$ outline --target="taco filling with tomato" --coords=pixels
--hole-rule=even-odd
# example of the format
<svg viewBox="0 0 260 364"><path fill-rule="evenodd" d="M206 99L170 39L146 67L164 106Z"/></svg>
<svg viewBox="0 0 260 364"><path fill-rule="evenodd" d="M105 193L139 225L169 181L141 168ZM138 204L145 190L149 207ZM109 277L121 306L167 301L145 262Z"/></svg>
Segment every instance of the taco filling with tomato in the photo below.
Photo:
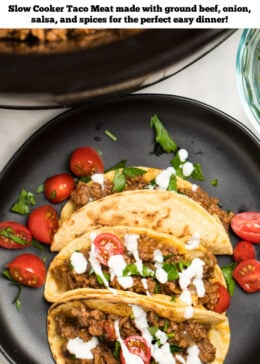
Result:
<svg viewBox="0 0 260 364"><path fill-rule="evenodd" d="M230 333L228 321L225 316L210 312L202 312L198 308L191 319L183 319L183 308L174 309L155 304L148 298L141 300L134 301L126 296L114 296L110 294L102 296L99 292L87 294L83 289L71 296L64 296L62 300L53 305L50 309L48 315L48 338L53 356L57 364L78 364L82 363L87 364L97 363L110 364L147 364L151 363L166 364L194 363L201 364L223 364L229 345Z"/></svg>
<svg viewBox="0 0 260 364"><path fill-rule="evenodd" d="M64 248L54 259L50 265L47 276L44 295L46 299L52 302L56 300L65 292L80 288L106 289L115 294L116 290L129 291L139 295L153 296L153 298L175 302L179 300L190 307L202 307L208 310L215 310L216 306L220 299L219 294L219 287L225 290L225 280L213 254L199 246L199 236L194 236L186 245L166 234L158 233L148 229L122 227L104 228L85 234ZM223 311L227 309L224 304Z"/></svg>

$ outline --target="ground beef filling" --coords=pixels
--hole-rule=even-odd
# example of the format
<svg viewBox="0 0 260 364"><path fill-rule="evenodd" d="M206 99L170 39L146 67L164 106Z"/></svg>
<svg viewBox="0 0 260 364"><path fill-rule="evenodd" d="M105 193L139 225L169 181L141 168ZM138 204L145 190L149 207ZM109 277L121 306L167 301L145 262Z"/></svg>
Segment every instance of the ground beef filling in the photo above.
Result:
<svg viewBox="0 0 260 364"><path fill-rule="evenodd" d="M71 290L85 287L98 289L106 287L96 275L89 263L86 273L78 274L74 271L68 258L63 264L52 268L52 273L56 281L61 288L67 290ZM178 253L176 249L170 246L166 246L159 241L151 238L144 234L140 236L138 243L139 255L144 265L154 271L156 270L153 260L154 251L159 249L164 257L164 262L179 267L183 262L187 262L184 256ZM174 279L170 280L164 284L160 283L153 277L146 277L147 287L145 287L142 281L143 276L137 275L133 275L133 286L126 290L145 295L157 293L175 297L180 295L182 291L178 283L178 279ZM204 297L198 299L198 304L202 304L207 309L213 310L217 301L218 287L211 282L214 277L214 268L217 260L211 252L207 252L203 258L205 264L203 268L203 279L206 292ZM124 254L124 259L127 265L135 263L135 259L131 253L125 250ZM108 284L113 288L123 290L116 277ZM102 270L105 275L110 273L108 267L102 265ZM89 258L89 251L82 251L88 261Z"/></svg>
<svg viewBox="0 0 260 364"><path fill-rule="evenodd" d="M114 328L115 321L119 320L120 335L123 340L132 335L141 335L141 333L135 325L134 320L129 317L124 317L111 314L105 313L97 309L90 309L82 302L75 308L56 314L55 319L57 335L63 339L64 343L61 348L61 353L64 358L66 364L74 363L75 364L81 363L88 364L115 364L120 363L118 352L116 349L116 342L117 340ZM216 353L215 347L211 344L208 337L210 328L209 325L200 323L194 320L187 320L179 323L160 317L152 312L147 312L147 320L149 327L155 327L168 334L169 338L168 341L172 349L175 348L181 356L185 359L187 358L187 348L195 343L200 351L199 357L202 363L210 363L214 361ZM88 360L80 360L71 355L67 349L67 343L69 339L79 337L84 341L89 341L93 336L98 337L99 343L92 351L94 359ZM179 364L178 359L175 363Z"/></svg>
<svg viewBox="0 0 260 364"><path fill-rule="evenodd" d="M218 199L210 197L205 191L198 187L195 191L187 188L179 188L177 192L184 194L200 204L204 208L212 215L217 215L222 223L225 229L228 230L231 220L235 213L225 211L220 207ZM80 181L75 190L71 193L71 198L79 208L85 205L91 201L99 199L105 196L113 193L113 183L109 180L105 178L104 187L97 183L93 183L90 185ZM143 176L138 176L133 178L126 178L126 184L124 189L125 191L130 190L144 189L147 188L148 184L144 179Z"/></svg>

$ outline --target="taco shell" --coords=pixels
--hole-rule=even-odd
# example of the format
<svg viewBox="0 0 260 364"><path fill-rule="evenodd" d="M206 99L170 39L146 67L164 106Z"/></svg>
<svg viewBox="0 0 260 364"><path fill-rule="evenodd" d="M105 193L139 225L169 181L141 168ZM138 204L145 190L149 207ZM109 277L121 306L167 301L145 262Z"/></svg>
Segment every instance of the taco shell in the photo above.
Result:
<svg viewBox="0 0 260 364"><path fill-rule="evenodd" d="M54 236L53 242L51 246L51 251L59 251L65 246L73 240L88 231L105 226L115 226L119 225L148 228L171 235L179 239L189 235L199 234L201 245L215 254L232 254L232 246L228 235L218 217L209 214L204 208L187 196L174 192L159 190L134 190L113 194L92 202L75 211L68 219L64 221Z"/></svg>
<svg viewBox="0 0 260 364"><path fill-rule="evenodd" d="M88 329L89 321L84 320L84 313L94 311L97 315L100 311L104 321L108 318L115 320L120 320L120 331L126 320L133 326L133 321L137 328L140 329L142 336L144 330L139 327L135 316L136 312L140 312L144 314L141 326L144 327L149 320L148 315L153 315L162 321L167 321L171 328L171 321L184 325L190 321L207 326L207 340L210 346L215 347L215 357L209 364L223 364L230 344L230 332L229 323L227 317L216 313L198 309L194 309L192 318L189 319L185 318L185 308L176 305L168 306L162 303L161 304L148 297L136 297L127 292L119 293L115 295L110 292L104 293L103 291L78 289L72 293L69 292L61 299L51 306L48 312L48 339L51 351L54 359L57 364L69 363L68 356L66 361L65 355L68 339L67 335L73 335L80 332L80 328L74 328L80 326L85 334ZM122 346L123 341L119 330L118 336L111 339L113 345L114 340L119 340ZM97 344L101 346L101 352L107 350L104 346L104 340ZM69 323L69 329L63 331L64 335L60 335L63 329ZM187 349L181 348L179 354ZM153 349L156 344L150 343ZM120 363L119 359L113 362ZM136 308L142 311L135 311ZM64 324L60 324L63 319ZM125 331L124 336L128 335ZM187 336L187 332L183 334ZM192 341L189 345L193 345ZM70 333L74 331L74 334Z"/></svg>
<svg viewBox="0 0 260 364"><path fill-rule="evenodd" d="M212 253L207 252L205 248L201 246L195 246L189 249L189 245L187 245L170 235L156 232L150 229L140 228L135 228L124 226L114 226L110 227L105 227L85 233L74 240L60 251L54 258L50 264L47 274L44 291L45 299L50 302L56 302L63 294L76 288L86 288L86 292L94 286L89 285L90 279L91 270L90 261L88 261L89 270L78 275L72 266L70 259L74 252L81 252L87 257L92 250L93 241L96 236L107 233L115 235L125 245L126 237L133 236L137 238L139 252L143 252L141 257L146 257L143 264L153 269L153 276L146 278L146 286L150 288L150 293L142 285L142 281L141 276L136 273L133 274L135 277L131 286L124 289L116 283L116 286L111 286L111 282L107 287L95 283L97 289L104 288L104 291L108 290L112 291L112 287L122 290L131 290L138 298L141 294L150 296L157 301L172 304L172 296L174 295L178 304L186 305L188 301L179 299L182 289L178 287L179 277L171 278L164 283L171 285L170 281L174 281L174 287L170 292L168 287L161 284L159 278L155 280L156 264L153 260L154 252L160 250L163 257L169 255L169 259L165 258L164 262L168 263L168 269L175 269L176 264L183 262L191 263L195 258L199 258L201 262L209 265L210 273L204 274L211 277L205 278L208 282L206 287L211 287L216 281L226 287L225 279L218 264ZM193 306L204 308L203 304L199 301L196 289L190 292ZM126 260L132 256L132 264L137 261L125 246ZM171 262L170 255L174 255L173 259L174 265L169 264ZM157 294L154 293L157 285ZM149 253L145 252L148 247ZM148 285L147 280L150 280Z"/></svg>

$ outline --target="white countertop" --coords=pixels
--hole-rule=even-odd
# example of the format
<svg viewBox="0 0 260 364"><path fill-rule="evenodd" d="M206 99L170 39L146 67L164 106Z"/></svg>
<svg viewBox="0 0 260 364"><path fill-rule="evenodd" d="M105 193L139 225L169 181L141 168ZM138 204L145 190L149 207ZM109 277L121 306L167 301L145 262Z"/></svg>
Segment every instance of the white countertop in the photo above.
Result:
<svg viewBox="0 0 260 364"><path fill-rule="evenodd" d="M251 124L242 107L237 88L235 68L236 54L238 45L242 31L238 30L222 44L192 65L170 78L155 85L142 90L141 93L157 93L177 95L188 97L204 102L223 111L231 116L251 129L256 135L260 136ZM64 110L16 110L0 109L0 146L1 150L0 157L0 171L15 152L26 140L31 134L55 116L60 113L64 112ZM0 356L0 363L2 364L6 361Z"/></svg>

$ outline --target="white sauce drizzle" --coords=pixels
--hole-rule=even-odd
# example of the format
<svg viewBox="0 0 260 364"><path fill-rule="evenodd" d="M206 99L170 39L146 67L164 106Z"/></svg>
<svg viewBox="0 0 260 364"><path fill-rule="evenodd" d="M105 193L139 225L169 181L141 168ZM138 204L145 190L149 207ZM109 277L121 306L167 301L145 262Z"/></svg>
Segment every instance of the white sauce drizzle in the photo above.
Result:
<svg viewBox="0 0 260 364"><path fill-rule="evenodd" d="M153 260L155 263L156 272L155 270L155 276L158 281L163 284L167 282L168 280L168 275L166 271L162 268L163 260L163 256L160 250L155 250L153 254Z"/></svg>
<svg viewBox="0 0 260 364"><path fill-rule="evenodd" d="M126 266L125 260L124 259L122 255L114 255L109 258L108 263L110 274L110 276L111 282L116 276L118 281L119 285L125 289L127 289L133 286L133 278L130 276L123 276L123 271Z"/></svg>
<svg viewBox="0 0 260 364"><path fill-rule="evenodd" d="M194 184L193 183L191 188L194 193L198 188L198 185Z"/></svg>
<svg viewBox="0 0 260 364"><path fill-rule="evenodd" d="M184 318L189 319L193 316L193 307L191 306L189 306L185 308Z"/></svg>
<svg viewBox="0 0 260 364"><path fill-rule="evenodd" d="M180 150L179 148L178 154L181 162L185 162L188 158L188 151L186 149L182 148Z"/></svg>
<svg viewBox="0 0 260 364"><path fill-rule="evenodd" d="M187 359L186 364L201 364L201 360L199 358L199 349L197 345L192 345L194 346L189 347L187 351L188 352L188 356Z"/></svg>
<svg viewBox="0 0 260 364"><path fill-rule="evenodd" d="M194 258L189 267L182 272L179 273L179 284L182 290L185 290L192 282L195 286L197 291L198 297L203 297L205 294L205 289L203 281L203 266L205 263L199 258Z"/></svg>
<svg viewBox="0 0 260 364"><path fill-rule="evenodd" d="M84 254L80 252L75 251L71 254L70 261L70 262L73 267L74 271L78 274L82 274L86 272L88 263L86 258L85 258Z"/></svg>
<svg viewBox="0 0 260 364"><path fill-rule="evenodd" d="M92 337L92 339L87 342L84 342L81 338L77 337L73 339L69 339L68 343L67 344L67 348L70 353L75 355L77 359L94 359L93 353L90 351L93 349L97 346L99 342L97 338L96 337Z"/></svg>
<svg viewBox="0 0 260 364"><path fill-rule="evenodd" d="M155 181L158 187L158 189L167 190L167 189L169 185L171 175L175 175L176 173L175 169L173 167L169 167L162 171L156 176Z"/></svg>
<svg viewBox="0 0 260 364"><path fill-rule="evenodd" d="M139 235L137 234L126 234L124 238L124 242L127 249L130 253L132 253L135 259L136 263L135 262L138 271L142 276L143 272L143 263L139 256L138 245L138 241Z"/></svg>
<svg viewBox="0 0 260 364"><path fill-rule="evenodd" d="M104 183L105 175L100 173L96 173L92 175L91 176L91 180L96 183L99 183L101 186L103 191L104 187Z"/></svg>
<svg viewBox="0 0 260 364"><path fill-rule="evenodd" d="M187 177L191 175L194 169L194 167L192 163L188 161L186 161L182 166L182 171L184 176Z"/></svg>
<svg viewBox="0 0 260 364"><path fill-rule="evenodd" d="M182 292L180 296L179 295L179 299L180 299L188 305L191 305L192 303L192 299L190 291L189 292L188 288L185 288Z"/></svg>
<svg viewBox="0 0 260 364"><path fill-rule="evenodd" d="M185 245L185 246L187 250L191 250L197 248L200 244L200 234L198 233L194 233L194 235L189 239Z"/></svg>

